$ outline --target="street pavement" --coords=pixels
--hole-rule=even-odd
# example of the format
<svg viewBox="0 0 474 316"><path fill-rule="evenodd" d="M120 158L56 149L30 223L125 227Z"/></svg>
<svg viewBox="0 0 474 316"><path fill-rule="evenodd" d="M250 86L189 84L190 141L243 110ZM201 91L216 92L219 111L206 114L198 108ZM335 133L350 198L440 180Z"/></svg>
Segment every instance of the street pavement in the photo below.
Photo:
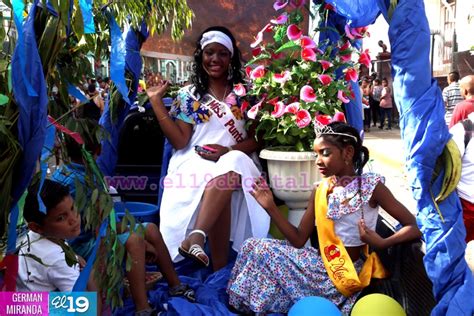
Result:
<svg viewBox="0 0 474 316"><path fill-rule="evenodd" d="M396 198L401 202L415 215L416 213L416 203L412 196L411 190L408 185L406 169L405 168L405 154L401 140L399 128L393 128L390 130L382 130L377 127L371 127L370 132L366 132L364 138L364 144L369 150L369 155L370 159L366 167L366 171L372 171L380 174L384 176L386 180L386 184ZM382 210L380 212L384 218L390 222L394 227L398 223Z"/></svg>

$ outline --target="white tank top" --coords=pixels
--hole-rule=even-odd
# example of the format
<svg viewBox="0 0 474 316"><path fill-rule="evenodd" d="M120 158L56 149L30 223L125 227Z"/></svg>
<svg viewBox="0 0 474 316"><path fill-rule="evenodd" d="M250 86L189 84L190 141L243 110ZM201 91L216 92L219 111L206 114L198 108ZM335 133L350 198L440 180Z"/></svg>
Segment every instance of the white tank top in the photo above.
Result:
<svg viewBox="0 0 474 316"><path fill-rule="evenodd" d="M336 187L332 193L328 197L328 206L327 217L334 221L335 232L345 246L351 247L364 245L365 243L361 241L358 226L359 221L362 217L363 210L365 223L370 230L375 230L378 216L378 205L374 208L370 207L369 202L375 188L379 182L385 183L385 179L378 174L372 173L364 173L360 179L360 186L357 177L344 187Z"/></svg>

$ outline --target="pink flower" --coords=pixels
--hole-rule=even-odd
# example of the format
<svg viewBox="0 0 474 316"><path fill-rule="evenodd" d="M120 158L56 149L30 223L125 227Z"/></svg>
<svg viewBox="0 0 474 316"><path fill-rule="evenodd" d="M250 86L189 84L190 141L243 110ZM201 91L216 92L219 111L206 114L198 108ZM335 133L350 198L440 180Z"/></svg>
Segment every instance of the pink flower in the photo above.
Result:
<svg viewBox="0 0 474 316"><path fill-rule="evenodd" d="M294 102L286 106L285 111L285 113L289 113L296 114L298 111L300 107L300 103L298 102Z"/></svg>
<svg viewBox="0 0 474 316"><path fill-rule="evenodd" d="M350 51L350 53L342 55L340 55L340 57L341 61L345 63L351 61L352 57L352 53Z"/></svg>
<svg viewBox="0 0 474 316"><path fill-rule="evenodd" d="M273 6L273 8L277 11L283 8L288 4L288 0L286 1L281 0L277 0L277 2L276 0Z"/></svg>
<svg viewBox="0 0 474 316"><path fill-rule="evenodd" d="M240 109L242 114L245 113L246 109L250 106L250 103L248 101L244 100L241 105Z"/></svg>
<svg viewBox="0 0 474 316"><path fill-rule="evenodd" d="M225 99L225 103L226 103L232 106L232 105L236 105L237 104L236 95L234 93L230 93Z"/></svg>
<svg viewBox="0 0 474 316"><path fill-rule="evenodd" d="M356 39L355 38L351 31L351 30L348 24L346 24L345 27L345 33L348 38L352 40Z"/></svg>
<svg viewBox="0 0 474 316"><path fill-rule="evenodd" d="M312 39L308 36L302 36L300 39L300 46L303 48L316 48L316 45L313 39Z"/></svg>
<svg viewBox="0 0 474 316"><path fill-rule="evenodd" d="M257 66L254 70L252 70L250 74L250 78L253 80L264 77L265 75L265 69L263 65L259 65L261 66Z"/></svg>
<svg viewBox="0 0 474 316"><path fill-rule="evenodd" d="M287 34L288 38L293 41L299 39L302 35L303 34L301 30L299 29L297 25L293 24L292 23L289 27L288 25Z"/></svg>
<svg viewBox="0 0 474 316"><path fill-rule="evenodd" d="M248 118L253 119L255 119L257 115L261 105L265 99L266 98L262 98L258 103L251 107L247 114Z"/></svg>
<svg viewBox="0 0 474 316"><path fill-rule="evenodd" d="M275 106L279 99L278 95L277 97L271 99L267 101L267 103L272 105Z"/></svg>
<svg viewBox="0 0 474 316"><path fill-rule="evenodd" d="M290 79L291 79L291 75L290 71L286 70L283 73L279 74L275 74L273 75L273 79L274 81L283 85L284 84Z"/></svg>
<svg viewBox="0 0 474 316"><path fill-rule="evenodd" d="M337 96L339 100L340 100L344 103L349 103L350 101L347 97L345 93L343 92L345 91L339 90Z"/></svg>
<svg viewBox="0 0 474 316"><path fill-rule="evenodd" d="M296 123L299 128L303 128L307 126L311 123L311 117L310 113L306 110L304 109L300 109L296 114Z"/></svg>
<svg viewBox="0 0 474 316"><path fill-rule="evenodd" d="M339 51L341 52L350 48L351 45L349 41L346 41L341 47L340 45Z"/></svg>
<svg viewBox="0 0 474 316"><path fill-rule="evenodd" d="M263 33L261 32L259 32L255 38L255 41L250 44L250 47L253 48L257 47L262 41L263 39Z"/></svg>
<svg viewBox="0 0 474 316"><path fill-rule="evenodd" d="M271 23L279 25L284 24L287 22L288 18L288 14L285 12L275 19L270 20Z"/></svg>
<svg viewBox="0 0 474 316"><path fill-rule="evenodd" d="M311 61L315 62L316 60L316 54L313 49L309 48L303 48L301 52L301 58L306 61Z"/></svg>
<svg viewBox="0 0 474 316"><path fill-rule="evenodd" d="M345 25L345 30L346 36L352 40L356 39L360 39L364 37L367 33L368 36L369 34L367 31L368 27L364 27L350 28L348 24Z"/></svg>
<svg viewBox="0 0 474 316"><path fill-rule="evenodd" d="M245 74L246 72L247 77L250 77L250 75L253 69L249 66L248 65L245 69Z"/></svg>
<svg viewBox="0 0 474 316"><path fill-rule="evenodd" d="M254 57L259 55L262 51L261 47L257 47L253 49L252 50L252 56L254 56Z"/></svg>
<svg viewBox="0 0 474 316"><path fill-rule="evenodd" d="M350 81L357 82L358 77L358 73L357 73L356 69L352 68L346 68L345 71L345 79L346 81Z"/></svg>
<svg viewBox="0 0 474 316"><path fill-rule="evenodd" d="M241 83L239 83L234 86L234 92L237 96L241 97L246 95L246 91L245 86Z"/></svg>
<svg viewBox="0 0 474 316"><path fill-rule="evenodd" d="M281 100L274 105L274 109L271 113L272 116L276 118L278 118L282 116L285 112L285 105Z"/></svg>
<svg viewBox="0 0 474 316"><path fill-rule="evenodd" d="M254 42L250 44L251 48L255 48L256 47L262 42L263 38L263 33L266 32L271 31L271 30L273 26L269 23L267 24L266 24L264 28L259 32L258 32Z"/></svg>
<svg viewBox="0 0 474 316"><path fill-rule="evenodd" d="M318 62L321 64L324 71L333 66L334 65L330 62L325 60L319 60Z"/></svg>
<svg viewBox="0 0 474 316"><path fill-rule="evenodd" d="M333 117L332 120L332 122L341 122L346 123L346 119L344 113L342 112L336 112Z"/></svg>
<svg viewBox="0 0 474 316"><path fill-rule="evenodd" d="M371 59L369 54L369 50L367 49L360 54L360 56L358 62L364 65L369 68L371 65Z"/></svg>
<svg viewBox="0 0 474 316"><path fill-rule="evenodd" d="M316 96L314 90L311 86L307 85L306 85L302 87L300 91L300 99L307 103L312 102L313 102L316 100Z"/></svg>
<svg viewBox="0 0 474 316"><path fill-rule="evenodd" d="M320 80L322 84L326 86L330 84L332 82L332 78L328 75L322 74L324 75L319 75L318 79Z"/></svg>
<svg viewBox="0 0 474 316"><path fill-rule="evenodd" d="M315 118L315 123L318 123L324 125L328 125L332 120L331 116L327 115L317 115Z"/></svg>
<svg viewBox="0 0 474 316"><path fill-rule="evenodd" d="M325 10L336 11L334 6L330 4L325 4L324 8Z"/></svg>

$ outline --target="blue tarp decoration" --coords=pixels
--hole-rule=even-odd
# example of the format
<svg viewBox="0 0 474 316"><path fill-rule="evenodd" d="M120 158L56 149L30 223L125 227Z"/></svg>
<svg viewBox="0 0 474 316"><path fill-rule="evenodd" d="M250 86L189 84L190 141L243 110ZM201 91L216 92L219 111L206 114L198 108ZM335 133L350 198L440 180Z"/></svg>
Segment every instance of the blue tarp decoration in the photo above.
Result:
<svg viewBox="0 0 474 316"><path fill-rule="evenodd" d="M390 1L376 0L326 0L336 6L339 13L344 15L353 22L354 26L362 26L375 19L379 9L390 24L389 35L392 51L392 64L393 87L396 104L400 114L401 135L406 156L409 181L413 195L417 203L417 221L426 243L426 254L424 258L425 269L433 284L434 297L438 303L431 315L449 316L474 315L474 278L464 259L465 243L465 230L462 218L462 211L458 196L454 192L444 201L438 205L444 220L440 217L432 199L430 190L435 194L441 190L441 175L432 186L431 179L436 160L451 137L444 120L444 107L440 90L436 82L431 78L429 57L430 49L430 32L424 8L423 0L400 0L389 18L389 9Z"/></svg>
<svg viewBox="0 0 474 316"><path fill-rule="evenodd" d="M112 53L120 54L123 61L111 64L111 68L112 74L111 78L124 98L125 103L125 107L120 110L117 118L113 121L109 100L107 100L104 112L99 122L109 134L108 139L102 142L102 150L97 162L102 173L106 176L111 176L115 175L115 168L117 161L119 134L120 130L133 102L135 101L138 89L139 78L141 73L142 61L140 54L140 50L143 43L149 35L145 22L143 22L139 31L129 28L126 32L125 41L121 41L123 37L115 21L109 12L109 21L114 24L112 32L112 36L115 40L112 39L112 45L120 45L117 47L112 46ZM132 82L130 92L125 83L125 70L131 75ZM123 46L122 53L119 49ZM118 58L112 56L111 59Z"/></svg>
<svg viewBox="0 0 474 316"><path fill-rule="evenodd" d="M93 1L91 0L79 0L79 3L83 19L84 29L84 34L91 34L95 33L95 28L93 16L92 12L93 6Z"/></svg>
<svg viewBox="0 0 474 316"><path fill-rule="evenodd" d="M33 175L36 164L40 156L45 137L46 129L47 105L48 101L46 85L41 60L37 48L34 26L34 18L38 1L34 1L25 24L21 26L22 20L17 14L23 13L23 7L17 3L14 7L15 21L19 34L19 40L15 49L12 60L12 84L16 102L19 111L18 128L18 139L23 151L20 160L19 166L15 171L14 182L12 191L13 207L11 212L10 225L16 225L18 216L18 210L16 204L30 182ZM9 232L14 231L14 234L9 233L8 252L13 251L16 238L16 231L9 229ZM24 62L28 59L28 63Z"/></svg>
<svg viewBox="0 0 474 316"><path fill-rule="evenodd" d="M88 98L75 86L69 83L68 84L67 89L69 94L73 96L81 102L79 103L83 103L87 102Z"/></svg>

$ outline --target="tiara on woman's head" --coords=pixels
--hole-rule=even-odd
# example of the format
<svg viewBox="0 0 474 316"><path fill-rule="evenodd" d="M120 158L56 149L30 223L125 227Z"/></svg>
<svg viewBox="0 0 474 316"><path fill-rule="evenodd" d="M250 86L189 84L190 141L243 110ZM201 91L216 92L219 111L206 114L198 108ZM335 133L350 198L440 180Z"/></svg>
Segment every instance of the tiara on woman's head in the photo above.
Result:
<svg viewBox="0 0 474 316"><path fill-rule="evenodd" d="M321 122L316 118L313 122L314 125L314 129L316 138L318 138L324 135L337 135L349 137L353 139L357 143L358 140L356 136L346 133L340 133L336 132L329 126Z"/></svg>

